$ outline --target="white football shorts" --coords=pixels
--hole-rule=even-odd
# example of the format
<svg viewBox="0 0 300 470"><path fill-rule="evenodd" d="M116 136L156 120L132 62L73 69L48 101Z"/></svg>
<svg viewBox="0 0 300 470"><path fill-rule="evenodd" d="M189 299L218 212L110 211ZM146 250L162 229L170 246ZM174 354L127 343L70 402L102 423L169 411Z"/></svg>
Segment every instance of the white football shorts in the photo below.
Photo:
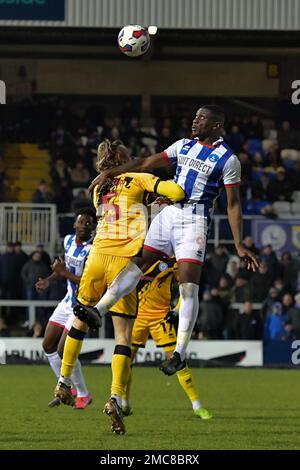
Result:
<svg viewBox="0 0 300 470"><path fill-rule="evenodd" d="M177 262L189 262L201 265L203 264L205 255L208 229L207 220L203 215L203 206L196 204L189 204L183 207L176 205L171 205L164 208L153 220L149 228L144 244L145 249L161 254L162 257L170 257L175 255Z"/></svg>
<svg viewBox="0 0 300 470"><path fill-rule="evenodd" d="M49 323L59 326L62 328L66 328L66 325L69 319L69 318L73 316L73 308L67 303L63 300L57 305L57 306L49 319Z"/></svg>

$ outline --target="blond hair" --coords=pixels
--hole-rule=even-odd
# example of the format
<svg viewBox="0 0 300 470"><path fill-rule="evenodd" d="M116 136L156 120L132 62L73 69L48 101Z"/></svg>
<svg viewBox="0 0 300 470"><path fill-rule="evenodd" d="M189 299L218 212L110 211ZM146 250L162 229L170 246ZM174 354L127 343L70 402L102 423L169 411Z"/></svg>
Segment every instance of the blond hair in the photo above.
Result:
<svg viewBox="0 0 300 470"><path fill-rule="evenodd" d="M98 147L97 153L96 168L99 173L103 171L120 165L120 161L116 157L117 153L126 153L126 148L121 140L116 140L112 142L106 138Z"/></svg>

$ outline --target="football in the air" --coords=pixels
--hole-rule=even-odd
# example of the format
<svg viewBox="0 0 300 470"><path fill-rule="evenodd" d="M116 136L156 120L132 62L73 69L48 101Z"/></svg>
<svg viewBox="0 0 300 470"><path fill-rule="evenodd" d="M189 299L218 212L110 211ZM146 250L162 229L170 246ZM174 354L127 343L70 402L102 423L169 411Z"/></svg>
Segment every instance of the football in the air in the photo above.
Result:
<svg viewBox="0 0 300 470"><path fill-rule="evenodd" d="M139 25L127 25L120 30L118 37L118 41L119 49L125 54L130 57L136 57L141 55L145 53L148 49L150 45L150 37L147 29Z"/></svg>

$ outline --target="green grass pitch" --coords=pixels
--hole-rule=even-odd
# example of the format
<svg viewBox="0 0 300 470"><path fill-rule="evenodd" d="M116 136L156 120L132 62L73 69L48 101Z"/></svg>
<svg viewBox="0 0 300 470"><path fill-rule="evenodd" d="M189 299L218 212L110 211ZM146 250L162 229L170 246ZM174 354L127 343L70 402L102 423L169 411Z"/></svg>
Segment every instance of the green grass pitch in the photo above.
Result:
<svg viewBox="0 0 300 470"><path fill-rule="evenodd" d="M254 449L300 449L299 427L300 421L300 375L298 370L223 369L193 369L203 404L213 412L214 418L209 421L202 421L194 416L189 402L175 377L166 377L155 368L134 368L132 399L134 414L126 419L127 433L123 436L116 436L110 432L110 419L102 413L103 405L108 397L111 373L109 367L84 367L87 383L94 398L94 403L82 412L62 405L56 409L48 409L47 404L52 397L56 379L48 366L10 366L0 368L1 398L0 449L39 449L154 450Z"/></svg>

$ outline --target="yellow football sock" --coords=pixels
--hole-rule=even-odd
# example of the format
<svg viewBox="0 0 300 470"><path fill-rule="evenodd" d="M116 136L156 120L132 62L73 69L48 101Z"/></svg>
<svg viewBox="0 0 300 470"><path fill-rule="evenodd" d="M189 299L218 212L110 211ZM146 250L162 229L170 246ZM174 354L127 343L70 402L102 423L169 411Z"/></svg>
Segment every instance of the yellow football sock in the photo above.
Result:
<svg viewBox="0 0 300 470"><path fill-rule="evenodd" d="M194 383L192 374L187 365L185 368L177 372L176 373L177 376L180 384L183 389L192 403L198 400L199 400L198 394Z"/></svg>
<svg viewBox="0 0 300 470"><path fill-rule="evenodd" d="M111 367L112 369L112 376L111 395L124 396L126 389L126 387L130 373L131 359L131 351L130 347L122 345L116 345L112 359Z"/></svg>
<svg viewBox="0 0 300 470"><path fill-rule="evenodd" d="M65 341L62 363L61 370L61 375L66 378L70 378L82 348L83 341L85 334L85 332L76 329L72 327Z"/></svg>
<svg viewBox="0 0 300 470"><path fill-rule="evenodd" d="M130 366L129 370L129 374L126 387L125 388L124 394L122 395L122 399L128 401L130 400L130 395L132 379L132 366Z"/></svg>

